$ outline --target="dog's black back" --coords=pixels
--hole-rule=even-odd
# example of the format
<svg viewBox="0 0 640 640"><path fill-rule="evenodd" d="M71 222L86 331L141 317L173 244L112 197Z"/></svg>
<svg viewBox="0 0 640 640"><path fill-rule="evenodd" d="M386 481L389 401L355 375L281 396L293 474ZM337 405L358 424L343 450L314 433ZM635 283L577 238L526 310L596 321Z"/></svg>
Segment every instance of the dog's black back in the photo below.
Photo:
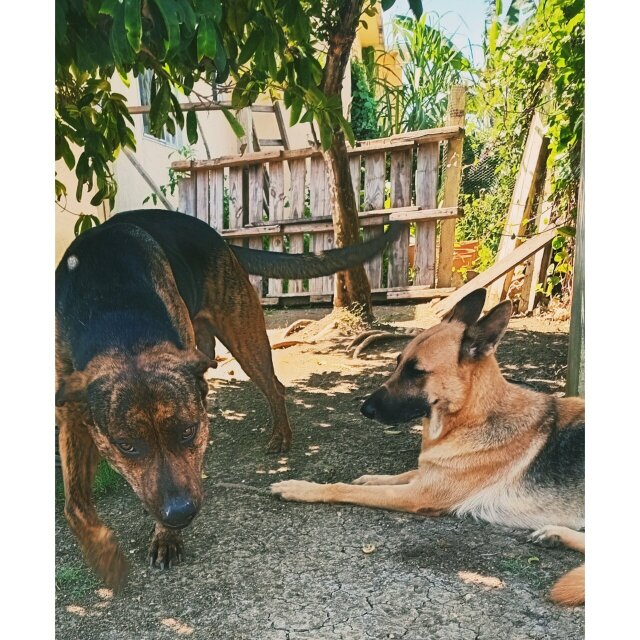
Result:
<svg viewBox="0 0 640 640"><path fill-rule="evenodd" d="M111 348L134 351L149 345L168 340L179 348L184 348L174 322L152 281L154 270L162 269L165 259L162 250L150 236L136 226L105 224L81 234L68 248L56 270L55 294L57 323L61 338L69 345L74 369L82 370L93 357Z"/></svg>

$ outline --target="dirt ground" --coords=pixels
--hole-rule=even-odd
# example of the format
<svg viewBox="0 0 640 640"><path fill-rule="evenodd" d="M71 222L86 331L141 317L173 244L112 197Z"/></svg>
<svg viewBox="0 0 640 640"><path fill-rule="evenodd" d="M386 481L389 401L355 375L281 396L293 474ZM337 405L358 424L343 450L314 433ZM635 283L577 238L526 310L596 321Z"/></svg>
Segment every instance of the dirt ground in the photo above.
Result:
<svg viewBox="0 0 640 640"><path fill-rule="evenodd" d="M145 557L153 524L128 486L122 480L96 500L106 523L114 529L131 562L130 580L123 593L114 599L87 570L62 515L62 500L56 499L56 635L59 640L190 639L311 640L383 638L468 640L575 639L584 637L584 608L564 609L547 602L547 591L556 578L583 560L573 551L538 547L526 542L527 532L499 528L468 519L419 517L358 507L286 503L273 498L266 490L273 481L295 477L323 482L348 481L365 473L398 473L415 467L420 445L420 425L389 428L364 419L359 412L360 403L386 378L403 343L395 342L375 345L357 361L345 354L346 339L276 350L273 355L277 374L288 388L288 405L295 434L292 449L284 456L267 455L265 447L270 427L266 401L232 359L219 367L210 380L211 443L205 459L206 505L185 534L186 560L168 572L149 568ZM497 354L505 374L549 393L562 393L566 369L568 323L538 318L513 319ZM435 322L429 305L376 307L379 320L399 326L426 328ZM327 309L266 312L271 343L278 341L284 327L299 317L324 317Z"/></svg>

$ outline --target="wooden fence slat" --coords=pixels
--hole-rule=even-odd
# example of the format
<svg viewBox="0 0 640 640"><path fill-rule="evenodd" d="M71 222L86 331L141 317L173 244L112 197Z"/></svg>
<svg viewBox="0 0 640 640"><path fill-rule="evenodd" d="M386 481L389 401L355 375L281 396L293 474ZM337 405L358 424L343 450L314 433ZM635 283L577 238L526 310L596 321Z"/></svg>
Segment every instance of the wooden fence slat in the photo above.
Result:
<svg viewBox="0 0 640 640"><path fill-rule="evenodd" d="M263 206L264 202L263 181L263 165L251 165L248 169L248 224L259 224L263 222ZM248 245L250 249L263 250L263 236L253 236L249 238ZM260 298L262 298L262 277L257 275L250 275L249 278Z"/></svg>
<svg viewBox="0 0 640 640"><path fill-rule="evenodd" d="M363 210L382 209L384 205L385 163L385 155L383 151L365 156L365 182ZM372 289L382 287L382 256L378 255L364 265ZM368 240L383 234L383 225L366 228L364 232L364 241Z"/></svg>
<svg viewBox="0 0 640 640"><path fill-rule="evenodd" d="M269 222L277 222L282 220L284 216L284 164L281 162L269 163ZM283 280L270 278L268 284L268 294L271 296L277 296L283 293ZM283 236L272 236L270 239L270 251L283 252Z"/></svg>
<svg viewBox="0 0 640 640"><path fill-rule="evenodd" d="M284 220L277 224L262 224L251 227L246 227L239 229L228 229L221 232L223 236L233 238L247 238L258 235L269 236L286 234L317 233L329 233L334 229L331 217L325 216L317 220L307 219L299 221L293 220ZM389 214L359 212L359 226L365 228L384 225L393 222L435 221L445 219L454 219L459 217L461 208L431 209L418 210L414 208L410 211L399 211ZM385 211L393 211L391 208Z"/></svg>
<svg viewBox="0 0 640 640"><path fill-rule="evenodd" d="M444 178L442 207L458 206L459 194L462 172L462 156L464 135L462 134L457 137L450 139L447 144L446 162ZM453 256L455 236L455 219L441 222L438 261L438 287L447 287L451 286L453 263ZM464 127L465 113L466 91L465 87L461 85L455 85L450 89L447 125Z"/></svg>
<svg viewBox="0 0 640 640"><path fill-rule="evenodd" d="M540 234L532 237L520 245L510 254L481 273L458 289L449 297L436 305L435 310L437 314L441 316L451 310L460 300L471 292L490 284L543 247L552 240L555 234L555 228L549 228ZM489 308L489 304L485 302L485 308Z"/></svg>
<svg viewBox="0 0 640 640"><path fill-rule="evenodd" d="M216 169L209 172L209 224L220 233L224 227L223 221L224 205L224 169Z"/></svg>
<svg viewBox="0 0 640 640"><path fill-rule="evenodd" d="M326 169L323 157L312 157L310 169L310 205L312 218L325 216L329 213L328 200L328 191L326 177ZM314 294L319 293L330 293L333 280L332 276L319 278L310 279L309 284L309 292ZM311 249L315 254L325 250L327 244L326 240L328 235L334 236L333 234L319 232L312 235L311 242Z"/></svg>
<svg viewBox="0 0 640 640"><path fill-rule="evenodd" d="M550 256L550 248L548 245L529 258L526 264L526 269L525 278L522 289L521 297L524 308L519 311L527 312L531 312L534 308L537 295L537 285L544 282ZM539 201L536 219L535 230L539 232L543 231L551 225L553 210L553 204L551 201L551 172L547 172L545 179L542 196Z"/></svg>
<svg viewBox="0 0 640 640"><path fill-rule="evenodd" d="M293 219L302 219L304 216L304 212L306 189L306 159L289 161L290 175L290 205L288 213L285 209L285 217ZM289 253L303 253L304 249L304 237L302 233L298 233L289 235ZM303 280L288 280L288 293L294 293L303 292Z"/></svg>
<svg viewBox="0 0 640 640"><path fill-rule="evenodd" d="M208 224L209 220L209 172L204 171L196 173L196 207L195 214L197 218Z"/></svg>
<svg viewBox="0 0 640 640"><path fill-rule="evenodd" d="M430 208L435 208L437 197L438 167L439 157L439 143L434 143L420 145L417 152L417 166L415 178L416 192L416 203L419 207ZM436 221L416 222L414 264L415 274L414 285L435 286L436 240Z"/></svg>
<svg viewBox="0 0 640 640"><path fill-rule="evenodd" d="M362 208L361 195L361 155L354 155L349 158L349 165L353 190L356 202L356 209L361 212Z"/></svg>
<svg viewBox="0 0 640 640"><path fill-rule="evenodd" d="M520 165L499 247L495 260L498 262L502 260L516 248L523 226L523 222L528 204L531 200L538 175L542 169L540 159L545 144L543 124L537 111L531 121ZM507 274L494 282L487 295L487 306L493 306L502 300L505 288L509 285Z"/></svg>
<svg viewBox="0 0 640 640"><path fill-rule="evenodd" d="M391 152L391 207L401 207L410 206L411 198L412 151ZM406 224L399 236L389 247L388 287L401 287L408 284L408 258L410 229Z"/></svg>
<svg viewBox="0 0 640 640"><path fill-rule="evenodd" d="M233 167L229 169L229 229L237 229L243 226L244 205L243 198L243 167ZM242 240L231 241L233 244L242 245Z"/></svg>
<svg viewBox="0 0 640 640"><path fill-rule="evenodd" d="M179 187L179 210L184 213L195 215L196 209L196 205L195 201L196 195L195 177L196 173L192 172L190 177L186 177L180 180Z"/></svg>
<svg viewBox="0 0 640 640"><path fill-rule="evenodd" d="M291 150L250 152L248 149L243 155L239 154L219 157L211 160L189 161L178 161L171 163L171 168L176 171L201 170L227 166L227 167L260 163L282 160L288 161L302 158L321 157L323 152L317 148L304 148ZM460 126L449 126L441 128L422 130L391 139L380 139L360 142L356 147L347 147L347 154L352 155L365 155L387 151L411 149L420 144L425 144L429 142L439 142L459 137L464 134L464 129Z"/></svg>

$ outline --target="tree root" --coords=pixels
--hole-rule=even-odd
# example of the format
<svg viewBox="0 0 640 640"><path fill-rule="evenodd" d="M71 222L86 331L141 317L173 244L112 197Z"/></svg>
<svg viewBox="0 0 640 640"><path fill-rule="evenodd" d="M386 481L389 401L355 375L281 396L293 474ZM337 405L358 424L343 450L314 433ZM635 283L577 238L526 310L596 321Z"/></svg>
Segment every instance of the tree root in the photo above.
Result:
<svg viewBox="0 0 640 640"><path fill-rule="evenodd" d="M283 337L287 337L293 333L296 332L310 324L316 321L309 319L300 319L295 321L286 328L283 334Z"/></svg>
<svg viewBox="0 0 640 640"><path fill-rule="evenodd" d="M394 332L377 329L362 332L353 339L347 347L347 351L354 350L352 358L358 358L362 351L374 342L388 340L410 339L418 335L423 329L408 329L402 332Z"/></svg>

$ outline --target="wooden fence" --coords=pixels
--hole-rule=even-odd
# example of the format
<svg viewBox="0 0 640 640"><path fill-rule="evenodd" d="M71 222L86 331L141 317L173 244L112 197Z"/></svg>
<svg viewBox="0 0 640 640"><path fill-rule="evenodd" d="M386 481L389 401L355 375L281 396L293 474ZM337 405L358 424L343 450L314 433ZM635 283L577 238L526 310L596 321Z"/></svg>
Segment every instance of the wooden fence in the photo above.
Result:
<svg viewBox="0 0 640 640"><path fill-rule="evenodd" d="M457 206L461 171L461 157L464 115L464 88L453 87L448 126L362 142L348 149L352 179L364 240L383 233L384 225L392 221L409 222L404 232L384 253L364 265L371 283L373 301L408 298L425 299L444 296L451 292L451 270L455 221L462 210ZM295 150L265 151L198 161L172 162L172 170L185 173L179 185L179 210L194 215L208 223L230 242L258 249L296 253L307 251L316 252L333 248L334 237L325 165L321 151L315 147ZM266 304L330 301L334 285L333 276L301 281L263 280L252 275L252 282Z"/></svg>

